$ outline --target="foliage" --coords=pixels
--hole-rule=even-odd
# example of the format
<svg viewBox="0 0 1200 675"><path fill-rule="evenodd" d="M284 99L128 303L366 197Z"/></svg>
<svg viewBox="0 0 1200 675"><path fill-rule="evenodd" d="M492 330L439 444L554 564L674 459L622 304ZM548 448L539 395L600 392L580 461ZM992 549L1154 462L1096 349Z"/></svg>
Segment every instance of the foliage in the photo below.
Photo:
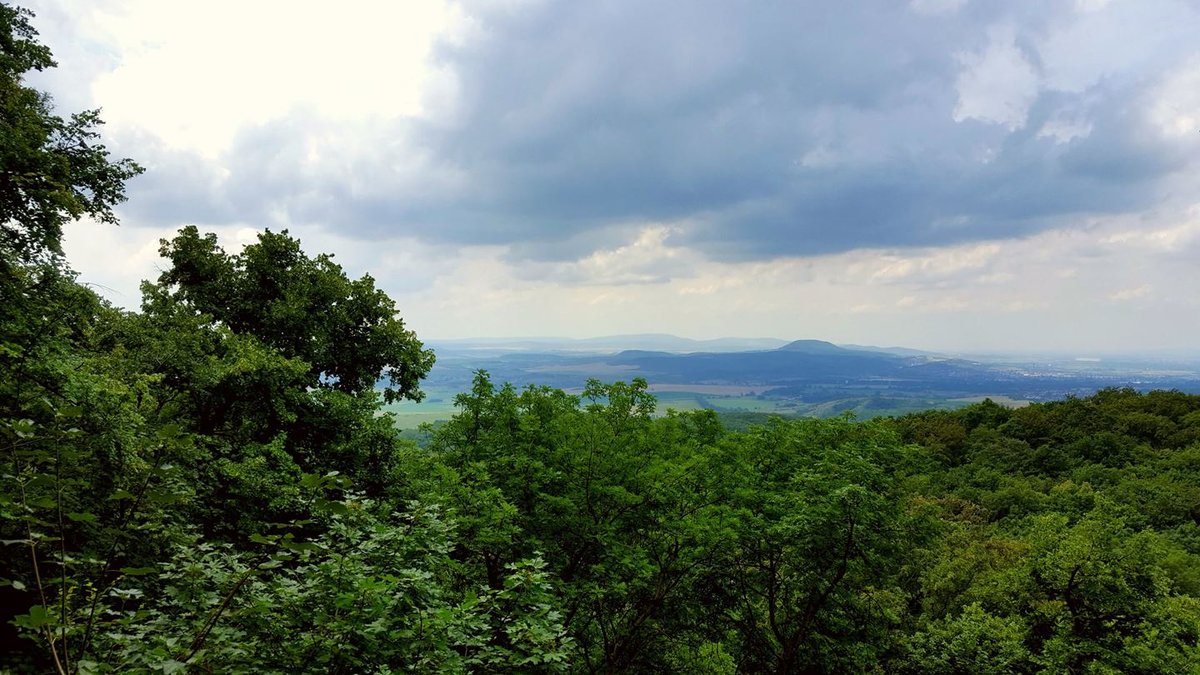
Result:
<svg viewBox="0 0 1200 675"><path fill-rule="evenodd" d="M214 234L202 236L195 227L184 227L175 239L163 242L159 252L172 264L160 277L158 285L145 288L149 301L147 312L163 311L161 304L179 303L241 335L249 335L286 357L302 361L308 365L308 385L352 394L373 390L382 372L387 376L388 386L383 389L384 400L389 403L402 398L421 400L418 383L432 365L433 358L397 316L394 302L378 289L370 275L351 281L328 254L310 258L301 251L300 242L284 233L265 232L239 254L227 255L218 245Z"/></svg>
<svg viewBox="0 0 1200 675"><path fill-rule="evenodd" d="M900 503L886 468L905 452L888 429L871 423L857 424L842 419L827 421L774 422L745 436L728 470L739 472L732 500L737 507L737 553L722 588L727 597L725 612L742 637L743 668L778 672L863 670L874 664L888 644L888 631L902 595L894 580L895 568L902 559L902 542L909 538Z"/></svg>
<svg viewBox="0 0 1200 675"><path fill-rule="evenodd" d="M436 509L417 506L407 514L375 515L373 503L333 501L325 532L306 542L275 534L257 537L266 551L240 552L230 546L202 543L180 548L143 593L155 593L159 601L133 609L113 608L96 650L99 672L158 672L187 667L230 673L298 673L475 670L561 670L566 667L571 645L550 602L550 584L538 559L522 561L509 567L502 588L453 593L445 585L454 526Z"/></svg>

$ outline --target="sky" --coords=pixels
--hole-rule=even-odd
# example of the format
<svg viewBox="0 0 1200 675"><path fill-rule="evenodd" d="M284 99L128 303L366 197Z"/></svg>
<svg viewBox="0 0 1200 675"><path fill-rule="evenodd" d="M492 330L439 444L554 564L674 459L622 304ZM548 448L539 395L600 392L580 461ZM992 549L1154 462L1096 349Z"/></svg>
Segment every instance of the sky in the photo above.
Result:
<svg viewBox="0 0 1200 675"><path fill-rule="evenodd" d="M330 252L352 277L369 273L395 299L408 326L424 339L489 336L587 336L657 332L693 337L762 336L959 351L1058 351L1083 354L1200 348L1200 5L1196 0L864 0L860 2L715 0L402 2L39 0L25 3L61 67L28 79L53 95L61 113L101 107L107 148L148 169L129 184L119 228L83 221L68 227L64 249L83 280L120 306L139 306L139 282L159 275L158 241L188 223L216 233L229 251L251 241L262 228L290 231L310 254Z"/></svg>

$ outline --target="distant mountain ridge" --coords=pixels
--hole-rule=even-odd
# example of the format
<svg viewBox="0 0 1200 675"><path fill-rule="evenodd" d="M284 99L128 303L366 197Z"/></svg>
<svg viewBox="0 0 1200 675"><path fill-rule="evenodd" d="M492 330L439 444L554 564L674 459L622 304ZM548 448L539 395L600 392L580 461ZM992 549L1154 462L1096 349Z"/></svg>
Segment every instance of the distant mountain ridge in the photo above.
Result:
<svg viewBox="0 0 1200 675"><path fill-rule="evenodd" d="M777 351L783 351L810 354L847 354L854 350L852 350L841 347L829 342L812 339L800 339L788 343L777 348Z"/></svg>
<svg viewBox="0 0 1200 675"><path fill-rule="evenodd" d="M926 395L939 397L1002 395L1035 400L1089 393L1105 386L1166 387L1200 391L1200 370L1159 372L1104 369L1092 363L1008 361L965 358L908 348L841 345L819 339L729 338L697 340L666 334L638 334L583 338L476 338L428 341L439 357L429 383L448 390L465 390L478 370L487 370L496 381L575 388L591 377L607 381L640 377L654 385L716 387L752 389L771 397L816 401L835 396Z"/></svg>
<svg viewBox="0 0 1200 675"><path fill-rule="evenodd" d="M843 344L842 348L851 350L877 352L891 354L899 356L942 356L941 353L925 350L894 346L890 347L884 347L867 345L849 344Z"/></svg>

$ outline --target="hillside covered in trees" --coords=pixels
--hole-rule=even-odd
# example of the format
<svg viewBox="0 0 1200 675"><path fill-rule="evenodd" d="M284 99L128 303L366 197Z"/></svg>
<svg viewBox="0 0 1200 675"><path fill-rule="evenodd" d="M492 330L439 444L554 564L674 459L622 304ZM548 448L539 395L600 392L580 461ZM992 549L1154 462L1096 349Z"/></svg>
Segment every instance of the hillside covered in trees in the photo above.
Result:
<svg viewBox="0 0 1200 675"><path fill-rule="evenodd" d="M144 285L141 309L121 311L78 282L61 252L62 224L85 215L108 222L137 166L97 146L94 112L63 119L21 77L53 64L20 10L0 4L0 470L0 671L82 673L680 672L1179 673L1200 671L1200 396L1120 389L1012 410L990 403L893 419L774 419L743 431L726 430L710 410L657 416L646 382L589 382L582 393L495 383L483 372L457 400L458 413L422 446L400 439L381 404L421 397L420 382L434 360L369 276L351 280L329 255L308 256L288 233L265 232L241 252L225 252L214 237L188 227L161 244L163 274Z"/></svg>

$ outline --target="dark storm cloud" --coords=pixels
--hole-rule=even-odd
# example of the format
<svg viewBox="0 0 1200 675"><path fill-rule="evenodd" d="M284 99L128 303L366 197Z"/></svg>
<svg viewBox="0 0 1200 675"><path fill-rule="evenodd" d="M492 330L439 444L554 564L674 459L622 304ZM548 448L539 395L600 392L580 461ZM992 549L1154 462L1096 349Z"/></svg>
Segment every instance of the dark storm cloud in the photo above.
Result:
<svg viewBox="0 0 1200 675"><path fill-rule="evenodd" d="M460 97L448 118L396 125L364 148L351 148L331 163L308 166L299 138L323 123L312 119L286 119L247 131L237 140L218 190L200 168L159 179L199 185L196 208L213 215L237 213L242 221L285 219L324 223L355 236L411 235L454 244L512 244L515 257L568 260L618 240L638 221L686 222L674 241L698 247L714 258L737 259L841 251L860 247L926 245L1024 235L1088 214L1131 212L1155 202L1160 180L1193 160L1149 129L1143 107L1161 71L1105 73L1067 92L1042 82L1023 104L1027 111L1023 125L957 115L959 75L1007 29L1007 46L1038 74L1048 67L1038 45L1079 20L1068 3L967 3L956 11L924 14L894 0L863 3L721 1L517 3L473 10L477 31L458 46L442 46L436 58L456 76ZM1129 41L1157 41L1171 51L1141 62L1178 65L1189 57L1178 38L1200 28L1195 8L1164 2L1152 26L1128 25ZM1066 140L1039 132L1063 113L1090 131ZM175 192L156 200L136 195L146 220L164 211Z"/></svg>

